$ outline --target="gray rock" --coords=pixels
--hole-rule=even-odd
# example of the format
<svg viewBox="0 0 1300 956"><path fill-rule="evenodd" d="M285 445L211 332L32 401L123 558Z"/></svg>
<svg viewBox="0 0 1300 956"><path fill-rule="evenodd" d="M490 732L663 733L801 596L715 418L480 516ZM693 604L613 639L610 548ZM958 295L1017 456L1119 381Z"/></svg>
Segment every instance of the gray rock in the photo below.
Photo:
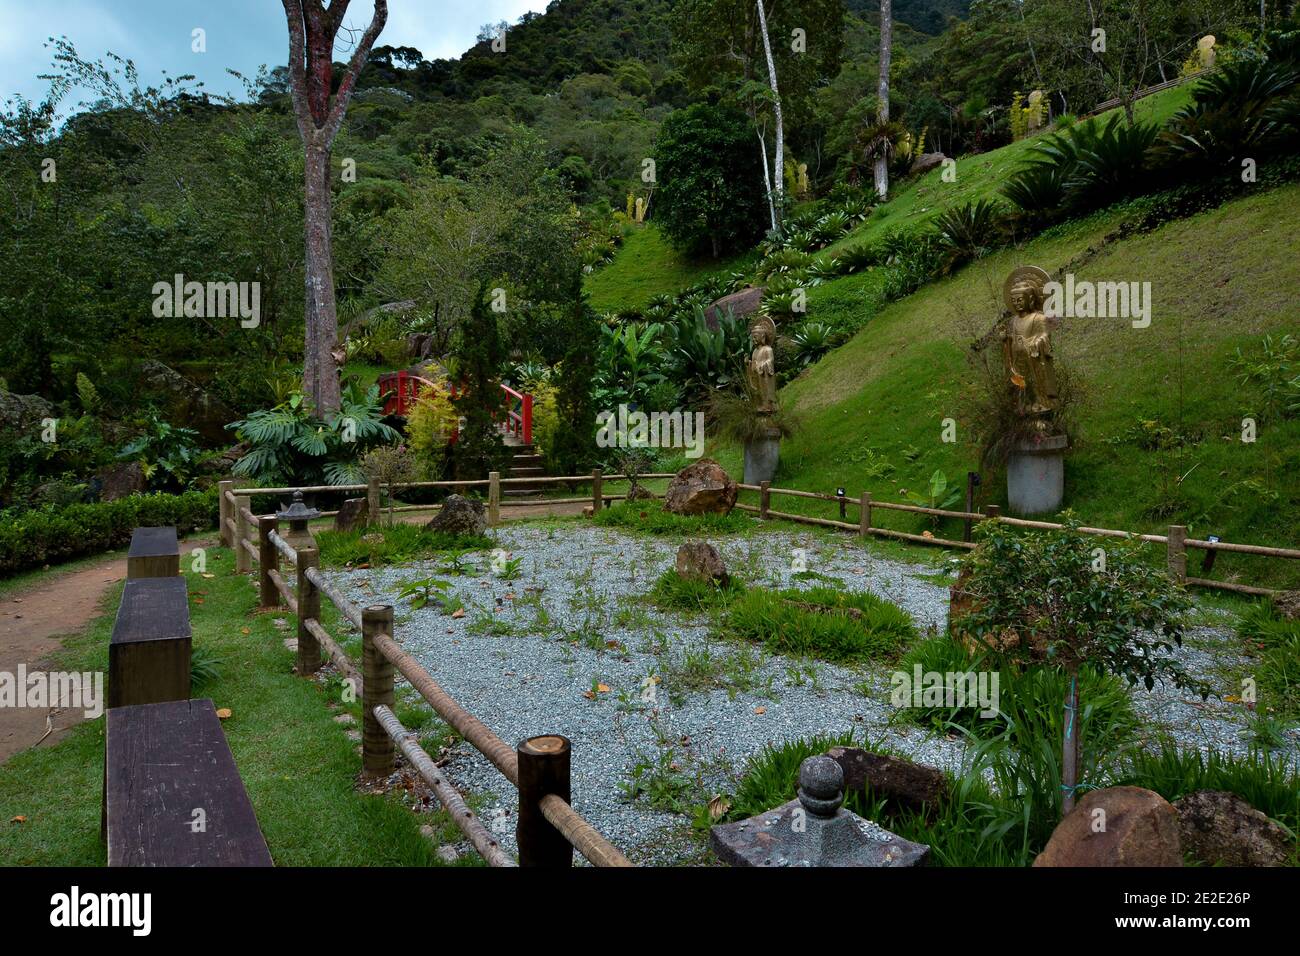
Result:
<svg viewBox="0 0 1300 956"><path fill-rule="evenodd" d="M335 517L334 529L338 531L349 531L366 525L369 520L367 498L356 498L343 501Z"/></svg>
<svg viewBox="0 0 1300 956"><path fill-rule="evenodd" d="M97 473L101 483L100 500L107 502L116 500L145 490L147 483L141 463L137 460L110 464Z"/></svg>
<svg viewBox="0 0 1300 956"><path fill-rule="evenodd" d="M1178 817L1172 806L1155 792L1140 787L1118 786L1088 792L1056 827L1043 851L1034 861L1033 867L1178 867L1183 865Z"/></svg>
<svg viewBox="0 0 1300 956"><path fill-rule="evenodd" d="M195 429L205 439L215 444L229 440L231 433L224 427L236 418L236 413L223 403L165 364L154 360L145 360L140 367L140 386L144 394L157 396L163 400L166 416L172 423Z"/></svg>
<svg viewBox="0 0 1300 956"><path fill-rule="evenodd" d="M920 811L924 808L932 815L949 796L949 785L946 777L938 769L892 756L877 754L858 748L834 747L826 754L841 768L847 789L858 790L869 787L875 795L883 797L905 809Z"/></svg>
<svg viewBox="0 0 1300 956"><path fill-rule="evenodd" d="M738 492L737 484L715 460L703 458L678 472L670 482L665 495L665 511L683 515L718 514L729 514L735 504Z"/></svg>
<svg viewBox="0 0 1300 956"><path fill-rule="evenodd" d="M469 499L457 494L452 494L447 497L437 515L426 524L426 529L456 535L469 536L482 534L487 527L486 510L483 502L473 499Z"/></svg>
<svg viewBox="0 0 1300 956"><path fill-rule="evenodd" d="M1284 866L1295 843L1280 826L1239 796L1226 791L1202 790L1184 796L1173 804L1179 815L1179 829L1184 850L1206 865L1221 864L1231 866Z"/></svg>
<svg viewBox="0 0 1300 956"><path fill-rule="evenodd" d="M920 155L913 163L909 171L910 175L921 175L941 165L947 157L941 152L933 152Z"/></svg>
<svg viewBox="0 0 1300 956"><path fill-rule="evenodd" d="M20 395L0 388L0 426L6 430L21 431L31 428L39 428L43 418L56 417L53 405L38 395Z"/></svg>

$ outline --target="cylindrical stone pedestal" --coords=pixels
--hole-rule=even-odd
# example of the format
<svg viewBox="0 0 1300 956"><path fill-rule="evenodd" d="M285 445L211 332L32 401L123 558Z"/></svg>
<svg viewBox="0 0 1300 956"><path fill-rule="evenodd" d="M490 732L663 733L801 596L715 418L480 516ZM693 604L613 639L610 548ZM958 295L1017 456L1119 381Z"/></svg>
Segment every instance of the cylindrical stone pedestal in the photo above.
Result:
<svg viewBox="0 0 1300 956"><path fill-rule="evenodd" d="M764 481L773 481L779 461L780 431L770 430L764 436L747 442L744 449L744 483L756 485Z"/></svg>
<svg viewBox="0 0 1300 956"><path fill-rule="evenodd" d="M1062 506L1064 485L1064 454L1067 447L1067 438L1063 435L1053 435L1039 440L1020 443L1010 455L1007 464L1008 509L1019 515L1034 515L1057 512Z"/></svg>

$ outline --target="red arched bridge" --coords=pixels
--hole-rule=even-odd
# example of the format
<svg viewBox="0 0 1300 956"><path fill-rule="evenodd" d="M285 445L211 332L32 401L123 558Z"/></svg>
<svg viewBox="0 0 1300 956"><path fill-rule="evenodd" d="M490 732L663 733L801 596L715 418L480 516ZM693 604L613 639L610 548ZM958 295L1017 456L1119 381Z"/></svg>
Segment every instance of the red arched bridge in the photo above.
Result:
<svg viewBox="0 0 1300 956"><path fill-rule="evenodd" d="M406 371L399 371L382 374L377 381L385 415L406 417L423 389L440 387L437 382ZM532 445L533 397L501 383L500 388L504 394L502 403L506 418L499 424L502 432L517 439L522 445ZM456 387L452 384L449 388L452 399L456 397Z"/></svg>

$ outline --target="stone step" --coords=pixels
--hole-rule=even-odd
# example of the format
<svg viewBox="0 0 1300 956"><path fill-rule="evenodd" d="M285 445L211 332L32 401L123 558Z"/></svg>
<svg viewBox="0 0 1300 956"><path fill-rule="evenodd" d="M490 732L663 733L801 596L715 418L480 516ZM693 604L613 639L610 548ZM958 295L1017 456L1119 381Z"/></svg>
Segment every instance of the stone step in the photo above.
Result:
<svg viewBox="0 0 1300 956"><path fill-rule="evenodd" d="M541 467L512 467L509 472L509 477L514 478L537 477L544 477L547 471Z"/></svg>
<svg viewBox="0 0 1300 956"><path fill-rule="evenodd" d="M532 454L517 454L513 456L512 462L513 466L522 466L526 467L533 466L541 466L545 463L542 455Z"/></svg>

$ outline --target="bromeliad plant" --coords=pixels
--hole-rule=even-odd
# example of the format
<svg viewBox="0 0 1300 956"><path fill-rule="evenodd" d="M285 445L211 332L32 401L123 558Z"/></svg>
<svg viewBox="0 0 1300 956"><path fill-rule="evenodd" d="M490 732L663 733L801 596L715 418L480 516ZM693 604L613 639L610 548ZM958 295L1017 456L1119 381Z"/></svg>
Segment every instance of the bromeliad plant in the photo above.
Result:
<svg viewBox="0 0 1300 956"><path fill-rule="evenodd" d="M1096 541L1080 532L1077 520L1067 512L1063 530L1029 534L996 520L980 523L978 547L965 558L959 585L969 602L969 610L953 622L953 632L1015 666L1028 661L1061 670L1071 679L1065 701L1061 783L1063 815L1072 809L1079 784L1079 671L1085 664L1151 689L1158 679L1208 696L1209 687L1189 676L1171 652L1182 643L1185 613L1192 607L1185 593L1163 572L1142 561L1140 541L1127 541L1103 551Z"/></svg>
<svg viewBox="0 0 1300 956"><path fill-rule="evenodd" d="M262 482L341 485L363 483L365 479L360 463L361 456L372 447L397 440L400 436L396 430L382 421L383 414L377 385L364 390L353 382L343 391L340 412L331 420L319 419L312 414L302 393L295 393L285 402L273 408L251 412L247 418L227 426L252 447L232 468L233 474Z"/></svg>

